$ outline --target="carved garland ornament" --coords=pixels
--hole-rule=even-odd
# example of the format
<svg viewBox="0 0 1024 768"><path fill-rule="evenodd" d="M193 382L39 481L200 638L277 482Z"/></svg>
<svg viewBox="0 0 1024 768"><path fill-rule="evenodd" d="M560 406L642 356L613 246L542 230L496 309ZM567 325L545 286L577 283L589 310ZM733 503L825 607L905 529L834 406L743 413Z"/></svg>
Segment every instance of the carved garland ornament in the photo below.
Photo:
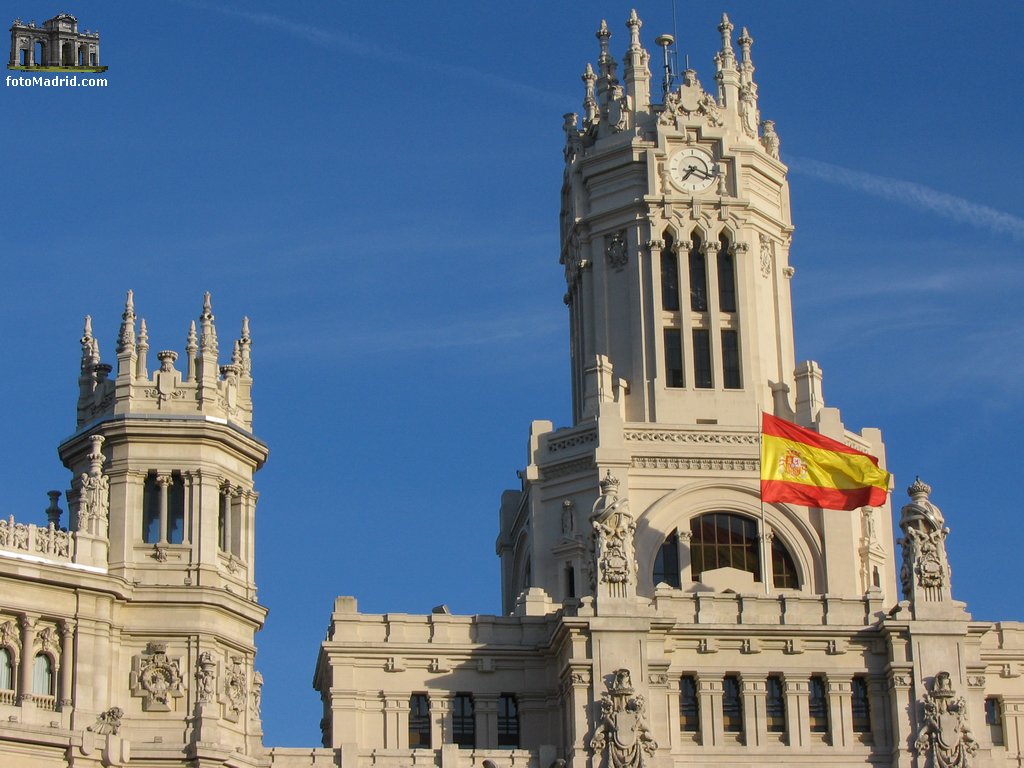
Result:
<svg viewBox="0 0 1024 768"><path fill-rule="evenodd" d="M609 691L602 694L600 722L587 747L594 753L606 755L605 768L644 768L646 756L653 756L658 744L652 737L648 726L645 701L642 696L636 695L631 683L629 669L619 669L614 672L613 682L609 685Z"/></svg>

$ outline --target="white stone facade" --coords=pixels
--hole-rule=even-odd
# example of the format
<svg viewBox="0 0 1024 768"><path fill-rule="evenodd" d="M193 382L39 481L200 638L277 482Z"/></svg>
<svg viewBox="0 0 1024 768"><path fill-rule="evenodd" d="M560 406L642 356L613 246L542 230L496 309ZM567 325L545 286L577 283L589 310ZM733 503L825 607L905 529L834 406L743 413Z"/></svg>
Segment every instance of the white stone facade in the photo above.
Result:
<svg viewBox="0 0 1024 768"><path fill-rule="evenodd" d="M788 255L792 229L786 174L773 121L761 119L749 35L723 18L714 84L706 89L692 70L663 87L653 82L636 15L630 17L621 77L604 23L599 30L598 66L584 72L584 115L567 115L561 237L571 344L572 426L533 422L520 488L503 493L496 546L501 562L503 616L362 614L353 597L337 597L313 680L323 702L323 745L300 749L264 746L260 718L262 677L254 667L254 636L265 618L254 584L255 474L269 454L252 432L252 370L247 320L224 366L209 296L185 338L185 356L161 350L151 371L147 331L128 295L113 364L104 363L87 319L82 341L77 430L59 449L73 478L65 530L55 493L46 525L0 520L0 765L35 766L253 766L613 768L772 764L887 765L909 768L1019 765L1024 717L1024 624L974 622L952 590L945 518L920 480L911 486L895 540L890 505L847 512L760 502L758 420L763 409L886 460L880 430L850 431L824 400L820 367L795 360Z"/></svg>

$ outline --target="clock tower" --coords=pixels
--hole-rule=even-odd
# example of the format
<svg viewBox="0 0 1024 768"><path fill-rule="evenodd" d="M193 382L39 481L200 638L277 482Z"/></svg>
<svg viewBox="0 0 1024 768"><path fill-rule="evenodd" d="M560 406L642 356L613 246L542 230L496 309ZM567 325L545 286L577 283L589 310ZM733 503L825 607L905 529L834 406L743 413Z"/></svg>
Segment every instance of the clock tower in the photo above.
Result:
<svg viewBox="0 0 1024 768"><path fill-rule="evenodd" d="M641 22L634 12L626 22L627 42L621 68L611 52L611 30L603 21L598 31L597 63L585 67L582 114L566 114L560 230L570 342L573 426L555 431L549 422L534 422L522 489L504 496L498 550L502 557L505 609L512 611L530 590L545 593L553 602L602 597L601 543L592 530L628 500L634 532L624 591L606 590L605 600L648 598L659 588L770 593L865 595L891 606L897 599L889 506L851 513L759 502L759 423L762 410L807 427L885 460L879 430L848 431L837 409L825 406L819 365L795 360L792 317L790 247L793 230L787 178L774 121L762 118L750 34L722 16L713 74L703 80L693 68L677 75L670 69L672 36L658 37L664 75L653 79L650 53L641 44Z"/></svg>

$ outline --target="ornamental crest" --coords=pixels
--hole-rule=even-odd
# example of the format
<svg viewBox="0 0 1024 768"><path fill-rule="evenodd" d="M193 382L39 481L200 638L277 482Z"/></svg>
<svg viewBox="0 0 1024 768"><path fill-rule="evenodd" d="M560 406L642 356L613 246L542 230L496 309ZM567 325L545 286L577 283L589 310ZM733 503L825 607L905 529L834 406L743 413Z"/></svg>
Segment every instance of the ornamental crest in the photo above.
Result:
<svg viewBox="0 0 1024 768"><path fill-rule="evenodd" d="M609 266L615 269L620 269L628 264L628 249L625 238L625 232L621 231L614 234L610 239L606 247L606 255Z"/></svg>
<svg viewBox="0 0 1024 768"><path fill-rule="evenodd" d="M172 699L183 696L180 657L172 658L166 654L167 645L163 643L149 643L144 653L133 657L130 678L130 685L133 697L143 697L143 711L170 711L174 705Z"/></svg>
<svg viewBox="0 0 1024 768"><path fill-rule="evenodd" d="M245 709L248 693L245 668L241 656L231 656L231 668L225 673L224 692L227 702L227 719L236 721Z"/></svg>
<svg viewBox="0 0 1024 768"><path fill-rule="evenodd" d="M778 470L781 475L788 480L806 480L810 477L807 463L796 449L788 449L778 461Z"/></svg>
<svg viewBox="0 0 1024 768"><path fill-rule="evenodd" d="M651 735L647 723L646 705L643 696L636 695L631 683L630 672L626 668L614 671L613 681L609 687L609 691L602 694L600 722L588 745L591 752L607 754L606 768L644 768L646 756L652 756L658 747Z"/></svg>
<svg viewBox="0 0 1024 768"><path fill-rule="evenodd" d="M599 582L608 585L610 597L628 597L628 585L634 582L635 563L633 555L633 536L636 526L633 518L629 511L628 499L618 497L618 480L611 475L610 470L600 484L602 494L595 503L591 517L594 541L594 552L597 564L597 578Z"/></svg>
<svg viewBox="0 0 1024 768"><path fill-rule="evenodd" d="M967 709L964 697L957 697L951 685L949 672L942 671L935 676L931 689L924 697L924 723L915 744L918 755L925 759L930 768L969 768L971 758L979 748L967 723Z"/></svg>

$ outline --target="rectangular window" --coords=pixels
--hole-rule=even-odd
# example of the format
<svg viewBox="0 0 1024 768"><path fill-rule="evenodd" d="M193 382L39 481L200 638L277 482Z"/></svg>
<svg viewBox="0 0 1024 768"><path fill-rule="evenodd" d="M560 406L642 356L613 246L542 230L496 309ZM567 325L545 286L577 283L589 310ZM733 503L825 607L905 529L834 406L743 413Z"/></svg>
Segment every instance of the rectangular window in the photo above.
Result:
<svg viewBox="0 0 1024 768"><path fill-rule="evenodd" d="M707 295L707 276L706 261L699 238L694 236L692 249L689 255L689 270L691 305L691 310L695 312L706 312L708 308Z"/></svg>
<svg viewBox="0 0 1024 768"><path fill-rule="evenodd" d="M183 542L184 526L185 491L183 478L180 472L176 471L172 473L172 483L168 489L168 513L166 539L168 543L179 544Z"/></svg>
<svg viewBox="0 0 1024 768"><path fill-rule="evenodd" d="M851 707L853 732L858 733L867 733L871 732L870 711L870 702L867 681L863 676L855 676L852 680L852 698Z"/></svg>
<svg viewBox="0 0 1024 768"><path fill-rule="evenodd" d="M1003 731L1003 721L1001 707L1001 703L998 697L987 697L985 700L985 723L989 727L991 740L994 746L1003 746L1005 742Z"/></svg>
<svg viewBox="0 0 1024 768"><path fill-rule="evenodd" d="M819 676L812 676L809 682L809 711L810 733L828 733L829 713L825 680Z"/></svg>
<svg viewBox="0 0 1024 768"><path fill-rule="evenodd" d="M680 731L690 733L698 733L700 728L699 715L699 701L696 677L689 675L684 675L680 680Z"/></svg>
<svg viewBox="0 0 1024 768"><path fill-rule="evenodd" d="M710 331L706 329L694 329L693 336L694 375L696 388L709 388L713 387L711 356Z"/></svg>
<svg viewBox="0 0 1024 768"><path fill-rule="evenodd" d="M684 386L682 354L681 331L677 328L668 328L664 329L666 385L672 388L680 388Z"/></svg>
<svg viewBox="0 0 1024 768"><path fill-rule="evenodd" d="M774 675L767 677L766 688L766 709L767 731L771 733L784 733L786 729L786 711L783 682L781 676Z"/></svg>
<svg viewBox="0 0 1024 768"><path fill-rule="evenodd" d="M671 243L668 243L666 248L661 255L662 299L662 309L666 311L680 311L679 290L679 280L678 257L671 248Z"/></svg>
<svg viewBox="0 0 1024 768"><path fill-rule="evenodd" d="M574 567L571 563L566 566L566 593L568 598L572 598L576 597L575 580L575 572Z"/></svg>
<svg viewBox="0 0 1024 768"><path fill-rule="evenodd" d="M427 749L431 748L431 722L429 708L429 697L425 694L413 694L410 699L409 724L409 745L411 749L423 748Z"/></svg>
<svg viewBox="0 0 1024 768"><path fill-rule="evenodd" d="M501 694L498 701L498 708L497 725L498 747L515 749L519 748L519 723L517 702L515 696L511 694Z"/></svg>
<svg viewBox="0 0 1024 768"><path fill-rule="evenodd" d="M723 386L727 389L741 389L741 382L738 332L734 330L722 330L722 339Z"/></svg>
<svg viewBox="0 0 1024 768"><path fill-rule="evenodd" d="M732 675L723 677L723 696L722 700L723 716L723 730L727 733L741 733L743 729L743 711L741 691L739 678Z"/></svg>
<svg viewBox="0 0 1024 768"><path fill-rule="evenodd" d="M475 748L475 721L473 699L470 694L456 694L453 699L451 708L452 724L452 742L462 748Z"/></svg>
<svg viewBox="0 0 1024 768"><path fill-rule="evenodd" d="M142 539L144 543L157 543L160 539L160 517L159 513L160 493L156 481L156 472L149 472L144 481L143 492Z"/></svg>

